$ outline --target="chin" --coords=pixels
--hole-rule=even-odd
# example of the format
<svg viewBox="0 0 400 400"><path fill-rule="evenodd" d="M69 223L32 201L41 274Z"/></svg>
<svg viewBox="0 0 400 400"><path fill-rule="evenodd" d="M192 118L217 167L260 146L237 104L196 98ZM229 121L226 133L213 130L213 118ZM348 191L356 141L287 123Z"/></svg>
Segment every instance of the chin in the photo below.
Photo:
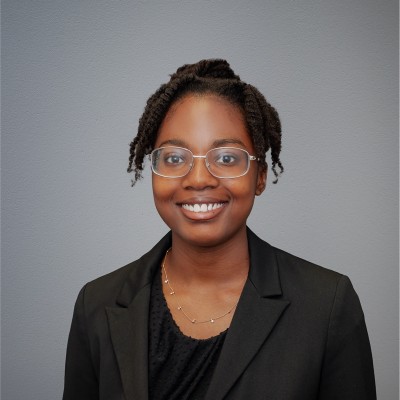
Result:
<svg viewBox="0 0 400 400"><path fill-rule="evenodd" d="M207 226L207 222L203 222L204 226L200 226L196 228L192 229L187 229L183 231L176 231L172 230L174 235L175 235L188 244L193 246L206 247L216 247L224 244L230 241L237 235L243 232L243 230L246 231L246 226L241 227L237 229L232 229L232 225L228 230L227 227L223 227L219 228L211 226Z"/></svg>

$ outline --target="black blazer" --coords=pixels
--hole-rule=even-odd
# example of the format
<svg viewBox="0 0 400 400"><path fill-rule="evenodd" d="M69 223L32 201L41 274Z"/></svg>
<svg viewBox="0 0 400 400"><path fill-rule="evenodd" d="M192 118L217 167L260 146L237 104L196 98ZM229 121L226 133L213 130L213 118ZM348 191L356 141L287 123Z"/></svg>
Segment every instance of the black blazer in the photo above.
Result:
<svg viewBox="0 0 400 400"><path fill-rule="evenodd" d="M272 247L249 230L250 271L230 327L205 400L244 400L331 400L376 400L375 386L371 351L363 314L357 295L347 277L315 265ZM76 303L68 342L63 400L148 400L148 315L151 283L154 275L159 269L164 254L171 245L170 232L153 249L138 260L120 269L89 283L81 290Z"/></svg>

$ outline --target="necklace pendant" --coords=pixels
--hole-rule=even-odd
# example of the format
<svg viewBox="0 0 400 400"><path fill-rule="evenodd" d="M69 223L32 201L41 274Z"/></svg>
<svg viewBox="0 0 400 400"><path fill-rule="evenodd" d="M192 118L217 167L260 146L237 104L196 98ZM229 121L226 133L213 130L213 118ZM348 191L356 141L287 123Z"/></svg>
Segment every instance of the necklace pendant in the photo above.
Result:
<svg viewBox="0 0 400 400"><path fill-rule="evenodd" d="M170 281L167 279L163 282L166 284Z"/></svg>
<svg viewBox="0 0 400 400"><path fill-rule="evenodd" d="M176 292L172 291L171 290L170 295L174 295L175 293Z"/></svg>
<svg viewBox="0 0 400 400"><path fill-rule="evenodd" d="M182 307L180 306L177 307L178 310L182 310Z"/></svg>
<svg viewBox="0 0 400 400"><path fill-rule="evenodd" d="M192 323L194 324L196 321L196 319L191 320Z"/></svg>
<svg viewBox="0 0 400 400"><path fill-rule="evenodd" d="M210 323L214 323L215 321L216 320L212 319L211 318Z"/></svg>

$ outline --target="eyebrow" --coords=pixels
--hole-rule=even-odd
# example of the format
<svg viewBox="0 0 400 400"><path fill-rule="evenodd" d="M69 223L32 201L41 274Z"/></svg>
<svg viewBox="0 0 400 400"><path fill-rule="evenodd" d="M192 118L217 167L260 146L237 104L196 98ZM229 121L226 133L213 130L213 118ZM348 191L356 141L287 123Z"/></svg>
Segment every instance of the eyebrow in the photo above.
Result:
<svg viewBox="0 0 400 400"><path fill-rule="evenodd" d="M217 140L213 142L213 146L218 147L223 146L229 144L238 144L244 147L245 147L244 143L241 140L237 139L229 138L225 138L227 139L223 139Z"/></svg>
<svg viewBox="0 0 400 400"><path fill-rule="evenodd" d="M227 138L223 139L219 139L214 141L212 145L214 147L220 147L225 145L236 144L240 145L244 147L245 147L244 143L241 140L232 138ZM172 139L162 142L158 147L162 147L166 145L170 145L188 148L188 143L182 140L178 139Z"/></svg>
<svg viewBox="0 0 400 400"><path fill-rule="evenodd" d="M163 142L158 146L161 147L162 147L166 145L170 145L182 147L186 147L187 145L184 141L177 139L171 139Z"/></svg>

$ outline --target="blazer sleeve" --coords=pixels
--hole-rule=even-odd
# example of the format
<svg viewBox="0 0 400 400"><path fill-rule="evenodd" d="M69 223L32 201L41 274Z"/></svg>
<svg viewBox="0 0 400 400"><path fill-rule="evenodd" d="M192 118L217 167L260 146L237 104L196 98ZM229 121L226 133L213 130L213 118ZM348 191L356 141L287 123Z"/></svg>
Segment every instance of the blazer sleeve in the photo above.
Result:
<svg viewBox="0 0 400 400"><path fill-rule="evenodd" d="M342 276L338 283L331 313L326 348L321 376L319 400L376 400L376 391L371 350L363 312L357 295L348 277Z"/></svg>
<svg viewBox="0 0 400 400"><path fill-rule="evenodd" d="M98 381L92 361L91 353L86 325L85 308L85 285L80 292L75 305L71 327L68 340L66 360L63 400L99 400Z"/></svg>

